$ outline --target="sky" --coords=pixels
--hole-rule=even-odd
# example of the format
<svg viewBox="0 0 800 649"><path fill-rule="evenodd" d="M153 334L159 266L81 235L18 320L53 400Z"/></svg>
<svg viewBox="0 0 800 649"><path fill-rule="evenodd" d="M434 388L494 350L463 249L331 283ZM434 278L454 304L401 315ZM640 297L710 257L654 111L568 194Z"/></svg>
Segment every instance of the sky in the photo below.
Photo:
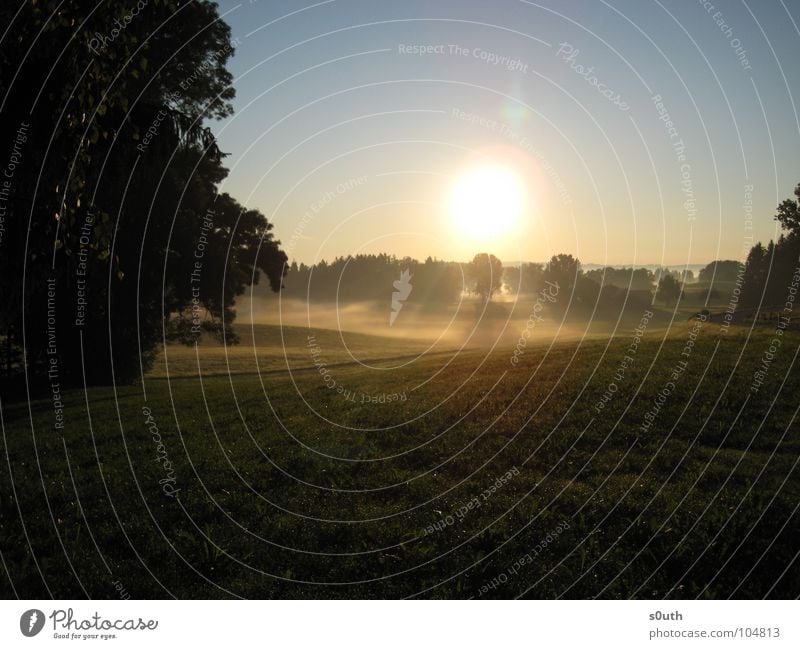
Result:
<svg viewBox="0 0 800 649"><path fill-rule="evenodd" d="M237 52L228 65L235 78L234 116L211 125L228 155L229 176L222 187L241 202L266 213L291 260L308 263L350 254L385 252L402 257L467 260L480 251L493 253L505 261L546 261L552 254L569 253L590 264L684 266L719 259L743 259L753 242L778 236L774 207L800 183L800 98L791 93L800 87L800 2L785 0L541 0L454 1L270 0L235 2L224 0L219 9L231 28ZM486 169L499 170L512 184L487 181Z"/></svg>

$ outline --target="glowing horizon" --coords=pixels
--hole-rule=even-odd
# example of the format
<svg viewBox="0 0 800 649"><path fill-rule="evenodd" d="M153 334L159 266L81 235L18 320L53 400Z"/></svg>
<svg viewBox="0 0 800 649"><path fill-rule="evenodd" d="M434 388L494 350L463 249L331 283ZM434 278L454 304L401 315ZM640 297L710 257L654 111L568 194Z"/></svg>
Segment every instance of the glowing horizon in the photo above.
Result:
<svg viewBox="0 0 800 649"><path fill-rule="evenodd" d="M775 58L789 60L794 31L780 6L751 8L770 41L757 30L748 9L733 6L723 9L727 23L748 41L737 49L704 8L686 4L668 10L635 2L618 9L602 3L576 2L574 6L515 3L494 7L488 21L485 6L478 2L411 3L391 10L365 2L336 1L299 12L293 3L221 4L239 46L231 64L237 92L234 117L214 125L232 171L222 187L267 215L292 260L305 262L367 252L464 261L485 250L504 260L541 261L563 251L586 263L613 266L695 266L717 259L744 259L752 242L776 239L775 206L791 194L800 177L796 143L800 126L788 88L800 86L797 66L775 66ZM528 203L507 237L482 237L479 214L469 217L472 227L455 226L449 205L442 198L476 157L488 156L518 173ZM274 20L285 27L261 41L257 26ZM488 214L488 233L505 217Z"/></svg>

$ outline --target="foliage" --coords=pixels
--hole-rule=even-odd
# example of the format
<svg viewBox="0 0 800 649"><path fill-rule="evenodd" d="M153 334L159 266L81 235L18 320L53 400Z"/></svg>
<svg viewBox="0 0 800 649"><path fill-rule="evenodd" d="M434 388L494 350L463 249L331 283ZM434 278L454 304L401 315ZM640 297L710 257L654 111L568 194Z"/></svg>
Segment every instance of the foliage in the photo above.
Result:
<svg viewBox="0 0 800 649"><path fill-rule="evenodd" d="M789 301L793 301L797 288L796 276L800 274L800 232L797 226L797 202L787 199L777 206L775 217L787 232L779 237L777 241L771 241L765 246L759 241L751 249L747 257L742 275L741 304L746 307L784 307ZM795 194L800 199L800 184L795 190ZM790 312L787 317L793 317Z"/></svg>
<svg viewBox="0 0 800 649"><path fill-rule="evenodd" d="M0 16L11 41L0 56L0 84L7 94L1 108L0 142L3 152L18 149L22 161L16 168L6 210L0 280L7 307L0 324L5 342L5 370L8 375L23 369L17 361L24 345L26 362L32 371L57 358L61 382L131 381L148 365L159 342L175 337L190 343L180 315L198 299L204 327L229 335L234 297L264 271L273 287L279 286L284 258L263 214L240 207L232 198L216 192L227 173L214 138L204 120L229 116L234 92L226 65L234 50L228 25L220 19L215 3L168 0L147 3L136 15L129 15L131 4L114 0L95 10L91 4L67 0L26 3L18 13L13 5L0 6ZM199 293L187 272L202 233L208 235ZM203 233L204 218L210 209L219 211L210 233ZM47 331L48 316L53 316L54 331ZM92 354L81 351L91 340Z"/></svg>
<svg viewBox="0 0 800 649"><path fill-rule="evenodd" d="M512 266L504 269L504 284L506 289L509 293L521 295L528 295L536 293L541 290L544 283L544 269L543 265L534 263L523 263L519 266Z"/></svg>
<svg viewBox="0 0 800 649"><path fill-rule="evenodd" d="M503 280L503 266L501 261L497 257L492 254L486 253L477 253L470 264L468 271L469 276L472 282L472 289L483 301L487 302L491 300L493 295L501 288Z"/></svg>
<svg viewBox="0 0 800 649"><path fill-rule="evenodd" d="M409 303L427 306L445 306L458 300L464 285L464 273L460 264L427 258L424 263L409 257L400 259L392 255L382 253L350 255L335 258L331 263L323 260L311 265L294 262L289 266L282 293L285 297L316 302L336 301L340 303L363 301L385 302L391 300L393 285L405 270L409 270L414 288L409 298Z"/></svg>
<svg viewBox="0 0 800 649"><path fill-rule="evenodd" d="M719 260L708 263L704 268L699 271L698 278L698 282L709 284L717 284L727 282L735 282L742 270L742 263L735 260Z"/></svg>
<svg viewBox="0 0 800 649"><path fill-rule="evenodd" d="M586 272L586 277L592 280L601 286L613 286L633 290L640 290L651 291L654 283L654 275L651 271L645 268L617 268L607 267L605 268L592 270Z"/></svg>
<svg viewBox="0 0 800 649"><path fill-rule="evenodd" d="M657 297L666 305L673 305L678 301L681 296L681 284L670 274L664 274L659 281L657 292Z"/></svg>
<svg viewBox="0 0 800 649"><path fill-rule="evenodd" d="M787 199L780 203L777 208L775 219L780 223L782 228L792 234L796 235L800 234L800 182L793 191L798 200Z"/></svg>

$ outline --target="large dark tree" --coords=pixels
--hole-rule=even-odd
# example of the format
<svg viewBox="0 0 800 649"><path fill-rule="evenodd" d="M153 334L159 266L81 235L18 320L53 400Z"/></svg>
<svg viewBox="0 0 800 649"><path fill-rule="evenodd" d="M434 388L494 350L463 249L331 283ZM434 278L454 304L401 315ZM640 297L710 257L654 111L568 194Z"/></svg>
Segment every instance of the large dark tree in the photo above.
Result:
<svg viewBox="0 0 800 649"><path fill-rule="evenodd" d="M233 92L226 64L234 49L228 26L220 19L214 2L167 0L140 4L112 0L97 6L77 0L26 2L18 14L16 5L0 5L0 20L9 27L0 58L0 167L14 155L15 169L0 206L4 229L0 247L0 283L4 300L3 331L7 373L19 371L22 350L31 377L54 365L60 383L130 381L152 361L157 344L168 339L193 340L185 322L222 335L232 335L233 299L264 271L273 289L279 287L285 259L263 214L243 208L216 189L226 174L221 154L205 120L230 115Z"/></svg>

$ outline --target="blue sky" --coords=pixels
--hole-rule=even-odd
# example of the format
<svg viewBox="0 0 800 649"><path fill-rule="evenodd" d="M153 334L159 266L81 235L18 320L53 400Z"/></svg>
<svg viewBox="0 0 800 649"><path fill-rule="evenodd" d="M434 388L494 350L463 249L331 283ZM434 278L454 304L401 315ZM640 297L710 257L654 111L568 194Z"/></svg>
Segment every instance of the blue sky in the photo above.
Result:
<svg viewBox="0 0 800 649"><path fill-rule="evenodd" d="M766 241L775 235L774 208L800 181L800 126L793 89L800 88L800 3L777 0L708 2L631 0L372 2L358 0L302 1L220 2L220 9L240 44L229 66L236 78L235 116L214 126L232 170L224 188L244 203L267 214L293 259L308 262L350 253L383 251L403 255L464 260L485 249L505 260L544 260L559 252L571 252L587 263L677 265L703 263L715 258L743 258L752 238ZM447 193L460 176L483 160L513 170L525 187L525 210L513 230L481 239L465 236L448 208ZM423 55L410 53L416 45L431 48ZM743 206L752 202L752 220Z"/></svg>

